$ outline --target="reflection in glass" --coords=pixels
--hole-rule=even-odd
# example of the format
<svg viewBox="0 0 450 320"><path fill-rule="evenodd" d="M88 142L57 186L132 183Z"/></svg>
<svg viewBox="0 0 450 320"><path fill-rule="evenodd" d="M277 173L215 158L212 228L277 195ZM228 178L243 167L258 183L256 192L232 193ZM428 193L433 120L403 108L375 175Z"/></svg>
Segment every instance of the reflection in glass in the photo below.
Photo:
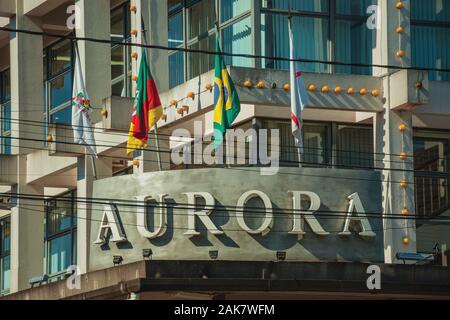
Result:
<svg viewBox="0 0 450 320"><path fill-rule="evenodd" d="M223 51L228 53L239 54L251 54L252 50L251 33L252 33L251 26L251 18L249 17L236 23L235 23L223 30ZM252 60L248 58L225 56L225 61L227 65L247 67L252 67Z"/></svg>

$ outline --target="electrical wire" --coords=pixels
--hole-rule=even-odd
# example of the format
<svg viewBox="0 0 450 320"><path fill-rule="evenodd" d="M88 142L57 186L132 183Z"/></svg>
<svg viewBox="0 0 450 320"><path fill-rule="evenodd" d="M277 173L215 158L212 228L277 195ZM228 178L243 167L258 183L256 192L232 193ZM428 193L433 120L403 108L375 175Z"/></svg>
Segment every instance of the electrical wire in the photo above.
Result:
<svg viewBox="0 0 450 320"><path fill-rule="evenodd" d="M78 37L71 34L64 35L42 31L35 31L6 27L0 27L0 31L25 34L29 35L44 36L53 38L70 40L75 41L83 41L111 45L126 46L152 49L170 51L176 51L209 55L218 55L218 53L214 51L164 46L133 43L122 41L109 40L90 37ZM329 61L313 59L292 59L284 57L235 53L221 52L220 55L227 57L236 57L254 59L262 59L291 62L310 63L339 66L382 68L400 70L434 71L439 72L450 72L449 68L412 67L404 66L376 64L350 63L335 61Z"/></svg>
<svg viewBox="0 0 450 320"><path fill-rule="evenodd" d="M234 205L223 205L225 204L210 206L193 204L178 202L174 203L160 202L153 199L145 204L139 204L136 200L114 199L114 201L105 198L83 197L73 197L69 198L61 196L51 197L46 197L39 195L20 193L7 193L6 195L15 200L42 201L57 201L90 205L111 205L120 206L128 208L146 208L151 207L155 209L159 209L172 208L178 210L212 210L220 212L241 212L252 213L252 217L258 217L262 218L266 217L266 208L250 206L241 207ZM348 211L330 210L314 210L304 209L282 208L272 208L272 214L277 215L295 214L320 213L320 218L339 219L347 219ZM429 218L425 217L418 217L414 215L405 216L400 214L381 212L366 212L363 213L368 217L375 219L388 220L404 220L402 219L425 221L450 221L450 217ZM215 217L227 218L229 215L214 214ZM125 210L121 210L121 212L130 213L135 213L135 211ZM90 209L94 211L104 211L101 209ZM174 216L178 215L185 216L184 214L174 214Z"/></svg>

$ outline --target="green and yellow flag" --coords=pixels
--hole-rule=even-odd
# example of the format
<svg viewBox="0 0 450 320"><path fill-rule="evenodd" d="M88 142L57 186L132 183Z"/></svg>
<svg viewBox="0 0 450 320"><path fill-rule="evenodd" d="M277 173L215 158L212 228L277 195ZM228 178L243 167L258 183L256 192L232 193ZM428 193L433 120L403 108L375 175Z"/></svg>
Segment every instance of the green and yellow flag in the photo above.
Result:
<svg viewBox="0 0 450 320"><path fill-rule="evenodd" d="M241 108L239 98L230 75L229 75L222 55L218 37L216 43L215 77L214 84L214 103L215 107L214 114L214 145L216 149L222 144L227 129L230 129L232 124L240 112Z"/></svg>

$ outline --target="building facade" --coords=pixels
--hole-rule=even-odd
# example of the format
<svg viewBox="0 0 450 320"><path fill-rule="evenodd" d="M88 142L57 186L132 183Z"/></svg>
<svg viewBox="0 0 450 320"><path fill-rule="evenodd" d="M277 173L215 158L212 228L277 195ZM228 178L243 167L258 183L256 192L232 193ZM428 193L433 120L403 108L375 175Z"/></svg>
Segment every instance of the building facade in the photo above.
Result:
<svg viewBox="0 0 450 320"><path fill-rule="evenodd" d="M71 266L86 279L98 276L100 285L88 285L92 291L107 285L98 272L108 269L116 280L122 278L108 268L122 262L122 272L156 279L172 268L194 268L199 261L210 261L213 275L227 270L226 263L247 266L242 271L251 278L249 262L265 271L267 261L284 261L299 269L301 263L333 266L338 271L329 274L339 277L348 270L364 270L351 264L381 265L383 271L405 262L396 258L399 253L434 253L435 262L446 264L446 246L450 244L448 224L449 211L450 89L449 81L450 0L253 0L2 0L0 4L0 26L9 29L0 31L0 200L0 296L32 298L30 279L42 277L54 287L62 286ZM233 127L247 134L233 149L232 163L211 166L202 157L210 144L213 126L214 53L217 33L241 101L241 112ZM126 145L142 48L134 44L148 43L149 63L161 96L165 114L158 124L158 136L151 134L148 148L127 156ZM94 110L92 117L99 158L86 157L84 147L73 143L71 104L75 43L66 36L111 40L111 44L92 41L77 40L85 82ZM288 16L292 16L296 59L306 81L310 103L304 112L303 153L300 160L291 130L290 115ZM419 266L440 275L418 281L437 283L448 280L446 267ZM147 270L152 263L139 264L148 249L160 273ZM59 297L39 293L41 298L81 297L78 289ZM269 159L251 162L252 151ZM260 152L266 129L268 153ZM152 285L144 281L139 283L140 291ZM180 283L169 290L188 290ZM290 278L298 275L280 272ZM196 144L198 136L206 140ZM345 278L350 282L361 277Z"/></svg>

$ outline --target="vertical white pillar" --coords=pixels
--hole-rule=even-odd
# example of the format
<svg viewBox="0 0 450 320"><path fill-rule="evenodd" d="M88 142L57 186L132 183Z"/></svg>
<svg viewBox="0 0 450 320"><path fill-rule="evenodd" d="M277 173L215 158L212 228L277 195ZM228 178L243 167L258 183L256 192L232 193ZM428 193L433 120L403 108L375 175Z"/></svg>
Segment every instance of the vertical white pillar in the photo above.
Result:
<svg viewBox="0 0 450 320"><path fill-rule="evenodd" d="M11 273L10 292L13 293L30 288L29 281L32 277L44 275L44 204L43 197L44 191L43 187L28 185L24 173L26 170L26 156L19 156L17 173L19 177L19 183L12 188L12 192L17 198L13 198L13 202L11 210ZM37 200L25 199L29 197L38 196Z"/></svg>
<svg viewBox="0 0 450 320"><path fill-rule="evenodd" d="M386 100L384 112L378 113L375 122L375 162L377 167L384 168L382 176L382 201L383 211L385 219L383 220L385 251L385 263L399 263L395 256L399 252L416 252L416 227L414 219L406 219L414 217L415 208L414 199L414 181L412 113L411 111L396 111L392 110L389 102L389 89L386 89ZM384 78L384 88L389 88L389 77ZM407 157L404 161L399 157L402 152L407 153ZM401 124L406 125L406 131L402 132L399 130ZM410 214L402 216L402 211L406 208ZM406 188L403 188L401 182L406 181ZM405 236L408 240L407 244L404 242Z"/></svg>
<svg viewBox="0 0 450 320"><path fill-rule="evenodd" d="M77 165L77 197L79 200L77 204L77 264L82 274L89 272L90 236L90 231L92 212L91 213L92 206L90 202L93 197L93 188L95 180L92 163L90 157L79 157ZM111 177L112 173L112 158L100 158L100 160L95 160L96 166L97 179L102 179Z"/></svg>
<svg viewBox="0 0 450 320"><path fill-rule="evenodd" d="M411 41L410 14L409 1L402 1L404 8L398 9L395 7L399 0L378 0L379 19L381 19L381 23L377 24L382 28L376 30L376 42L373 51L373 63L380 65L409 66L411 65ZM373 70L373 76L380 76L385 74L390 71L388 69L375 67ZM398 50L403 50L403 57L401 58L396 55ZM400 25L403 29L402 33L395 32Z"/></svg>
<svg viewBox="0 0 450 320"><path fill-rule="evenodd" d="M11 96L11 118L12 154L28 154L34 152L33 148L43 148L44 133L43 126L37 126L35 123L25 121L43 121L43 115L44 111L43 104L43 38L39 35L29 35L22 33L10 33L10 48ZM17 13L15 17L10 20L12 28L41 32L41 20L23 15L23 0L17 0Z"/></svg>
<svg viewBox="0 0 450 320"><path fill-rule="evenodd" d="M111 85L111 45L84 41L79 41L78 44L82 68L85 79L86 89L90 97L94 111L91 116L93 124L101 120L100 112L99 112L105 98L109 98L112 94ZM109 40L111 35L110 24L110 0L79 0L75 3L79 8L80 16L79 27L76 31L77 37L88 37ZM88 201L86 203L82 201L77 203L77 264L83 274L89 271L89 250L91 206ZM94 175L92 161L90 157L81 157L78 159L77 174L77 197L91 199L93 196ZM101 158L95 161L98 180L112 176L112 158Z"/></svg>
<svg viewBox="0 0 450 320"><path fill-rule="evenodd" d="M44 240L44 208L42 198L37 200L29 200L22 198L25 195L43 196L43 187L28 185L26 181L26 172L27 168L26 155L36 150L30 148L44 148L43 138L44 139L43 127L25 121L43 121L43 36L18 33L10 33L11 104L12 154L19 154L17 173L17 185L13 186L12 191L19 197L14 200L11 212L11 292L27 289L29 285L29 279L43 274ZM41 32L41 20L24 16L24 0L16 0L16 15L10 20L12 28L22 29Z"/></svg>

